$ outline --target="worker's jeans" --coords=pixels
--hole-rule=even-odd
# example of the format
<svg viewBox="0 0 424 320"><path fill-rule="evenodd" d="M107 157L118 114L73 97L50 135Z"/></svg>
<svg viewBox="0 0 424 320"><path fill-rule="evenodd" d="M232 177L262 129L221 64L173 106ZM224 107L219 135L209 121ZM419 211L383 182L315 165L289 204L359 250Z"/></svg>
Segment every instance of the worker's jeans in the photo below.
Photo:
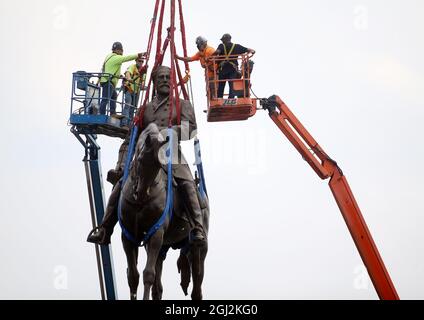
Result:
<svg viewBox="0 0 424 320"><path fill-rule="evenodd" d="M122 121L124 126L125 125L129 125L133 119L135 111L136 110L139 98L139 94L135 93L131 93L127 91L125 93L125 106L124 104L122 115L126 117Z"/></svg>
<svg viewBox="0 0 424 320"><path fill-rule="evenodd" d="M110 115L115 114L116 114L116 107L117 93L113 84L109 82L104 82L106 83L101 83L102 91L102 98L100 108L100 114L105 115L106 113L106 108L109 102L110 104Z"/></svg>
<svg viewBox="0 0 424 320"><path fill-rule="evenodd" d="M230 71L225 71L225 70L219 73L219 80L227 80L237 79L237 73L235 69L231 69ZM224 82L219 82L218 89L218 98L222 98L224 94L224 92L225 86L227 81L222 81ZM232 100L235 96L235 95L233 87L233 81L228 81L229 85L229 94L228 98Z"/></svg>
<svg viewBox="0 0 424 320"><path fill-rule="evenodd" d="M209 76L209 95L210 99L215 99L216 95L216 84L214 76L212 75L213 76Z"/></svg>

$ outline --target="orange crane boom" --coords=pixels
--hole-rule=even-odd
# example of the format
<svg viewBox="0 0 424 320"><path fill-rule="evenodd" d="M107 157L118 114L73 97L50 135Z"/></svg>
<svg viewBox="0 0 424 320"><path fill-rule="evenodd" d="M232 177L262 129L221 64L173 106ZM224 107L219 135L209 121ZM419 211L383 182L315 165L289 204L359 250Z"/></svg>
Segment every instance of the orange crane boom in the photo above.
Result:
<svg viewBox="0 0 424 320"><path fill-rule="evenodd" d="M321 179L326 179L330 178L329 185L361 257L367 269L374 286L380 299L387 300L398 300L399 297L373 239L347 181L337 163L328 156L282 100L277 96L273 96L267 99L261 99L261 104L264 109L268 110L271 118L279 128L290 141Z"/></svg>

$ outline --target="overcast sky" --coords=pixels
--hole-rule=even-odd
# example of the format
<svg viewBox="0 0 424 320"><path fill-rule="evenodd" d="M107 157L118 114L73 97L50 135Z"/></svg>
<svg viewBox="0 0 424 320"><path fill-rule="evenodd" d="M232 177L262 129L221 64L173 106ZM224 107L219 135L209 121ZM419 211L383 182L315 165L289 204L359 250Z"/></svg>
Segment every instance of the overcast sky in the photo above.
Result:
<svg viewBox="0 0 424 320"><path fill-rule="evenodd" d="M424 299L424 269L423 164L424 66L423 23L424 5L421 0L377 0L217 1L183 0L189 51L196 53L195 38L203 34L215 48L224 32L232 33L234 41L256 50L253 89L260 98L279 94L324 149L343 169L400 296L405 299ZM3 116L0 139L2 150L0 189L0 299L100 299L94 246L85 242L91 224L81 146L68 129L72 71L99 71L113 41L122 41L126 53L145 51L154 1L31 1L0 1L1 79L0 87ZM192 63L196 109L211 207L210 239L203 290L206 299L376 299L377 295L364 271L363 264L325 180L321 181L263 111L247 122L207 124L203 111L206 107L203 73L198 63ZM123 300L129 297L125 271L126 261L117 227L112 240L118 296ZM176 263L177 253L172 251L164 264L164 299L186 299L180 289ZM120 140L101 137L103 174L116 163ZM140 272L145 266L144 251L138 264ZM186 156L191 159L191 144L185 144ZM106 198L111 186L105 182Z"/></svg>

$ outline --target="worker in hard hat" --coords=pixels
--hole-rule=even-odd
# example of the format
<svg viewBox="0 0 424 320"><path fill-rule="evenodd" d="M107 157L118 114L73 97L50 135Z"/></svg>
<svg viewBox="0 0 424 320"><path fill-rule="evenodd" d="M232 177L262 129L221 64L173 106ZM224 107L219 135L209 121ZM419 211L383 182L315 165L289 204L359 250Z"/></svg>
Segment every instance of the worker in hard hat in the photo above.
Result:
<svg viewBox="0 0 424 320"><path fill-rule="evenodd" d="M144 61L144 57L138 57L135 64L129 66L125 72L124 89L124 98L125 104L123 108L123 116L125 116L125 120L123 120L123 125L129 126L132 122L134 114L138 104L139 97L140 91L144 89L145 81L146 79L147 65L143 65Z"/></svg>
<svg viewBox="0 0 424 320"><path fill-rule="evenodd" d="M121 67L124 62L135 60L139 57L145 56L145 53L133 54L134 55L123 56L123 45L119 42L114 42L112 48L112 52L106 57L102 67L102 71L105 75L101 76L100 82L102 89L102 99L100 107L100 114L106 114L106 106L110 101L110 114L111 116L116 114L116 104L117 96L116 89L117 83L121 75Z"/></svg>
<svg viewBox="0 0 424 320"><path fill-rule="evenodd" d="M232 38L230 34L226 33L221 38L222 43L218 46L217 50L213 53L214 57L216 55L225 57L225 59L220 62L218 70L218 77L220 81L218 85L218 98L222 98L223 96L226 83L228 81L230 89L228 98L232 99L236 96L233 87L233 81L230 80L239 78L238 71L238 59L230 56L240 55L245 53L249 53L254 54L255 50L247 48L239 44L234 44L231 40ZM222 80L228 80L226 81L221 81Z"/></svg>
<svg viewBox="0 0 424 320"><path fill-rule="evenodd" d="M207 59L216 51L213 47L209 46L206 38L202 36L196 37L196 45L199 51L195 55L191 57L181 57L177 55L177 59L187 62L200 61L201 66L205 69L205 73L209 80L209 88L211 97L215 97L215 88L213 78L214 80L214 63Z"/></svg>

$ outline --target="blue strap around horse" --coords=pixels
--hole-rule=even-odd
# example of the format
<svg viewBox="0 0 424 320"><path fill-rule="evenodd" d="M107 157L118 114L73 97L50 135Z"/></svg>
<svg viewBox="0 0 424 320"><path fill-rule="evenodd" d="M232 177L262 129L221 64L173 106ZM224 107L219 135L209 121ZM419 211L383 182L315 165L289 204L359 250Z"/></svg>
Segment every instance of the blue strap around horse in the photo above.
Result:
<svg viewBox="0 0 424 320"><path fill-rule="evenodd" d="M197 168L197 169L199 176L199 190L202 197L203 198L207 197L207 192L205 178L204 174L202 161L201 156L200 141L196 138L194 142L195 161Z"/></svg>
<svg viewBox="0 0 424 320"><path fill-rule="evenodd" d="M173 210L173 188L172 183L173 179L172 170L173 144L173 132L172 128L168 128L168 147L166 154L168 160L167 167L167 195L165 208L161 216L158 220L149 230L145 235L142 241L137 240L125 227L122 222L122 210L121 206L122 188L128 177L130 166L134 153L138 131L138 126L134 125L132 129L128 151L125 165L123 178L120 182L121 186L121 190L118 203L118 219L123 233L126 238L138 246L145 245L149 240L165 222L167 215L171 221Z"/></svg>

